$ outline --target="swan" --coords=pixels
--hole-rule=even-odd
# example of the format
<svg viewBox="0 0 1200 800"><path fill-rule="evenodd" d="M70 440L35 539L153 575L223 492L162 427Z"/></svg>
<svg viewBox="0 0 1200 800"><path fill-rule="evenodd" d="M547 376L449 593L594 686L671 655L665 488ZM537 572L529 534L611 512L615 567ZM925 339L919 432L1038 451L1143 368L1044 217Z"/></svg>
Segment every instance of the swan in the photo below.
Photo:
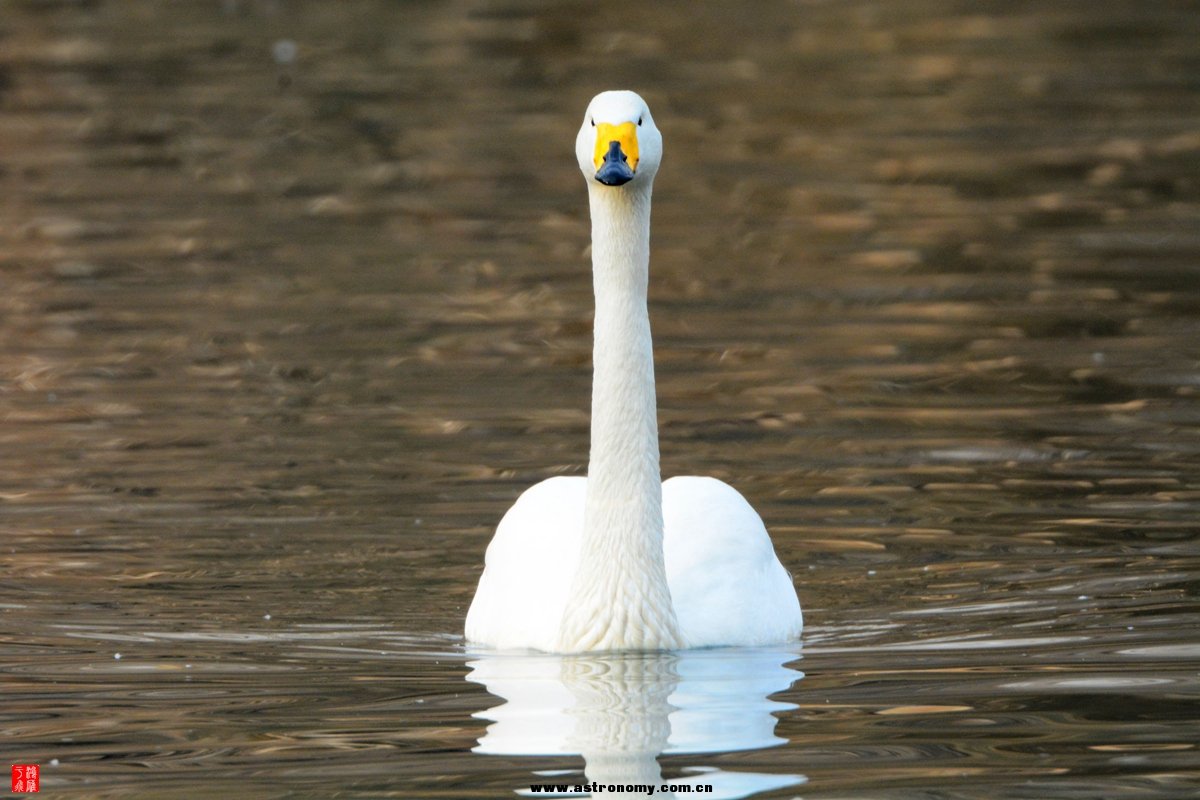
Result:
<svg viewBox="0 0 1200 800"><path fill-rule="evenodd" d="M527 489L503 517L486 552L484 569L464 624L467 641L488 647L566 653L663 650L779 644L800 637L803 614L790 576L779 561L760 517L736 489L712 477L684 476L661 482L652 345L647 306L651 193L663 152L662 137L644 100L632 91L605 91L590 102L576 140L576 156L589 190L595 306L590 460L587 477L552 477Z"/></svg>

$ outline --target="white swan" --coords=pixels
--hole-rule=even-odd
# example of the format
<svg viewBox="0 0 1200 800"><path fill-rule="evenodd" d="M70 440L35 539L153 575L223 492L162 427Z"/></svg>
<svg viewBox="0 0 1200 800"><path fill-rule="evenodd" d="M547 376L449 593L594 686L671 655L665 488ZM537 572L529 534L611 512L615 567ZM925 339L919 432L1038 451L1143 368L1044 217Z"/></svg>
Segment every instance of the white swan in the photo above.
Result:
<svg viewBox="0 0 1200 800"><path fill-rule="evenodd" d="M761 519L737 490L711 477L675 477L661 484L652 346L647 307L651 189L662 155L662 138L644 101L632 91L599 93L590 103L576 141L576 155L589 187L595 302L591 447L588 477L555 477L524 491L500 523L486 553L485 568L466 619L467 640L498 648L529 648L552 652L656 650L717 646L775 644L798 638L803 627L800 606L790 577L777 558Z"/></svg>

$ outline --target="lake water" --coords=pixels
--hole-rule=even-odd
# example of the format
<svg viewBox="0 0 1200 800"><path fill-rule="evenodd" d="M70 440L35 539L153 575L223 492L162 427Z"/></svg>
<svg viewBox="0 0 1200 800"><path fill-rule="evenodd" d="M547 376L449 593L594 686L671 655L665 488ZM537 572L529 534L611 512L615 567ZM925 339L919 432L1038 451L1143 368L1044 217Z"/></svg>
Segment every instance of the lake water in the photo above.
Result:
<svg viewBox="0 0 1200 800"><path fill-rule="evenodd" d="M1200 19L1189 2L825 2L703 3L373 2L0 1L0 693L0 750L12 763L39 764L45 797L504 798L546 781L712 785L711 798L1183 798L1200 792ZM571 154L575 126L595 91L637 88L651 101L668 149L656 186L651 289L665 474L713 474L736 485L763 515L806 609L805 641L796 649L568 658L470 653L460 633L492 528L519 491L537 480L586 468L591 304L585 191Z"/></svg>

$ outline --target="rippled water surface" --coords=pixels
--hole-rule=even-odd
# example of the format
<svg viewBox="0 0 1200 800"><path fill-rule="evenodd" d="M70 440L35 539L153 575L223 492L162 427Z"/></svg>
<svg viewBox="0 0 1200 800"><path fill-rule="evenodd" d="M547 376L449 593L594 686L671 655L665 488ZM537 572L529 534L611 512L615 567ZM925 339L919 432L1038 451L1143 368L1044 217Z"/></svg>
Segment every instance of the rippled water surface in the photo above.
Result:
<svg viewBox="0 0 1200 800"><path fill-rule="evenodd" d="M1189 2L865 2L715 3L357 2L0 1L0 682L0 750L10 763L40 763L45 797L509 797L536 782L650 780L715 788L707 797L900 798L1182 798L1200 793L1200 607L1200 16ZM628 86L648 97L668 143L656 189L651 292L665 473L712 473L737 485L761 512L798 587L808 624L802 649L587 658L473 654L459 634L493 525L524 486L586 467L591 309L586 196L570 152L580 113L596 90Z"/></svg>

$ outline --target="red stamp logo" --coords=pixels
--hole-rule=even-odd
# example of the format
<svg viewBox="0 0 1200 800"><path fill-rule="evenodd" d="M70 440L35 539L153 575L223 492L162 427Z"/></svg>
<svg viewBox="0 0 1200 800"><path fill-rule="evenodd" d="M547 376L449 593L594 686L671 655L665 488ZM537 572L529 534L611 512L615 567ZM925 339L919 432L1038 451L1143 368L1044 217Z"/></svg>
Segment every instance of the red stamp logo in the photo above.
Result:
<svg viewBox="0 0 1200 800"><path fill-rule="evenodd" d="M34 793L40 791L40 765L12 765L11 778L11 792Z"/></svg>

